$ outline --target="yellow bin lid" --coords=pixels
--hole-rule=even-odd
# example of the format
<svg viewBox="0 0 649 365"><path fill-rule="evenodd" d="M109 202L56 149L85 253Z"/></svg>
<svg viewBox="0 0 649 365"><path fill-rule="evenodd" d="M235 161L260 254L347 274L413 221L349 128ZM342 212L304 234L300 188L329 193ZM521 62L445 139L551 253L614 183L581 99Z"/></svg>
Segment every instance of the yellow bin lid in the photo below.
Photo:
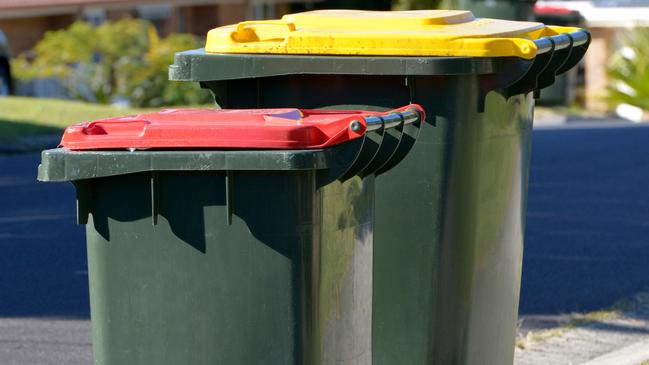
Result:
<svg viewBox="0 0 649 365"><path fill-rule="evenodd" d="M572 32L580 28L560 27L550 27L540 23L477 18L469 11L440 10L399 11L319 10L287 15L278 20L248 21L213 29L208 32L205 50L209 53L295 54L332 55L419 56L514 57L533 59L538 51L534 41L542 37Z"/></svg>

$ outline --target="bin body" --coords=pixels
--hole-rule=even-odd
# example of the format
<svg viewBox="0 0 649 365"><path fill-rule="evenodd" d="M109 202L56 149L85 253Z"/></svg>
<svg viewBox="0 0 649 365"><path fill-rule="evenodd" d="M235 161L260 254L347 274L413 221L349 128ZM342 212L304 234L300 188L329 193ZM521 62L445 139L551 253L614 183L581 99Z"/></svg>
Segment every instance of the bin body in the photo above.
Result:
<svg viewBox="0 0 649 365"><path fill-rule="evenodd" d="M80 221L86 218L93 348L95 364L371 364L373 176L323 182L322 176L331 158L322 151L265 151L239 154L235 151L155 152L72 152L59 149L44 152L40 178L47 181L73 181L77 188Z"/></svg>
<svg viewBox="0 0 649 365"><path fill-rule="evenodd" d="M286 107L290 105L305 108L334 108L349 107L381 111L411 102L423 106L427 117L410 152L400 164L376 177L375 204L372 359L374 365L512 364L514 351L521 273L525 213L534 100L534 92L552 84L556 76L574 67L586 51L591 36L581 29L545 26L541 24L480 19L461 11L370 13L347 11L326 11L285 15L281 20L242 22L235 26L217 28L209 32L205 49L179 53L170 69L171 80L199 82L213 93L217 104L224 108Z"/></svg>
<svg viewBox="0 0 649 365"><path fill-rule="evenodd" d="M411 101L424 107L427 117L414 147L399 165L376 178L375 197L373 320L373 365L422 364L503 364L512 363L516 331L521 272L529 155L534 102L531 93L513 96L507 100L496 91L487 94L483 113L478 110L480 96L478 75L409 77L410 87L405 76L355 75L292 75L206 83L214 92L220 106L228 108L299 106L307 108L338 108L344 104L371 109L384 110ZM327 85L329 92L322 93L322 85ZM409 212L405 216L394 212Z"/></svg>

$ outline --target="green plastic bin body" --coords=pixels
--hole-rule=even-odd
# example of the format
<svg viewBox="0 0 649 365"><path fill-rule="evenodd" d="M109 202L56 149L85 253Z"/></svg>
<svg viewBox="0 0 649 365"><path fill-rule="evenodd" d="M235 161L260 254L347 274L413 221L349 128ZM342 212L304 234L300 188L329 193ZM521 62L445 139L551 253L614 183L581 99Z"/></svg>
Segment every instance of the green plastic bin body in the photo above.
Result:
<svg viewBox="0 0 649 365"><path fill-rule="evenodd" d="M342 183L327 176L337 163L353 157L344 145L326 150L280 151L140 151L72 152L61 149L44 151L38 177L43 181L72 181L77 189L79 222L86 223L94 364L164 365L191 364L371 364L373 215L374 177L353 177Z"/></svg>
<svg viewBox="0 0 649 365"><path fill-rule="evenodd" d="M422 106L428 115L412 150L400 164L376 179L374 228L372 359L374 365L512 364L513 360L521 275L524 229L534 100L532 92L544 79L538 63L512 58L380 57L291 56L206 54L202 49L177 54L170 71L171 80L199 82L212 91L219 106L225 108L281 107L293 105L305 108L338 108L342 106L361 106L366 109L384 110L412 102Z"/></svg>
<svg viewBox="0 0 649 365"><path fill-rule="evenodd" d="M487 95L485 113L478 113L478 84L475 76L440 77L424 76L415 79L412 96L403 77L349 77L315 79L311 77L282 77L259 81L262 104L248 103L249 98L235 99L228 93L227 108L274 107L296 103L304 107L336 107L345 102L383 110L411 99L425 108L428 117L413 149L401 164L377 178L374 245L373 365L425 364L512 364L516 330L521 273L526 191L533 109L532 95L518 95L507 101L495 92ZM340 89L323 94L317 89L324 84L341 85ZM263 91L278 90L283 84L292 88L281 93ZM231 81L229 86L237 90L236 81ZM390 90L390 94L381 92L383 86Z"/></svg>

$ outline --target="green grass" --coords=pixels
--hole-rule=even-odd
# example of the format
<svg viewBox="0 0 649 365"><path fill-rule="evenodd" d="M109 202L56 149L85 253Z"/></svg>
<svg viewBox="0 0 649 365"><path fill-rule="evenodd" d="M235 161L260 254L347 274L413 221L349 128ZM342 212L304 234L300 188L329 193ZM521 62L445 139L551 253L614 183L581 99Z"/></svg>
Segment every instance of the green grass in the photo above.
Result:
<svg viewBox="0 0 649 365"><path fill-rule="evenodd" d="M94 104L65 100L18 97L1 97L0 102L0 140L12 140L22 137L32 135L55 134L61 133L66 127L72 124L88 121L123 115L135 114L152 110L148 109L118 108L113 106Z"/></svg>

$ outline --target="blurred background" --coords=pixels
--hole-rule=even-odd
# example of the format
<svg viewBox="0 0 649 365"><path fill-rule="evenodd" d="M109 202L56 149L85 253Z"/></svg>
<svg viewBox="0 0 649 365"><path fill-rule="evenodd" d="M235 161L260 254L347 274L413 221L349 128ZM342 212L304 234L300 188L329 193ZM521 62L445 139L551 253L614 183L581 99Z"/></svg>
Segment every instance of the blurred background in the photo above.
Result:
<svg viewBox="0 0 649 365"><path fill-rule="evenodd" d="M450 8L472 10L476 16L518 20L531 20L556 25L573 25L587 27L593 35L593 41L582 65L558 80L555 85L543 92L539 105L565 107L570 115L588 114L601 116L611 113L635 122L647 119L647 77L649 33L644 27L649 25L649 2L641 0L550 1L484 0L355 0L302 1L265 0L245 1L212 0L136 1L110 0L2 0L0 4L0 75L0 94L80 100L95 103L137 107L206 103L210 97L192 85L166 82L166 68L176 51L200 47L207 31L216 26L235 23L247 19L267 19L280 17L287 13L322 8L348 8L381 10Z"/></svg>
<svg viewBox="0 0 649 365"><path fill-rule="evenodd" d="M476 16L518 20L530 20L556 25L571 25L587 27L594 37L586 58L581 66L558 80L554 86L544 91L539 105L568 107L570 115L582 112L604 115L610 112L636 122L646 119L647 77L649 33L644 27L649 25L649 3L641 0L545 1L489 0L337 0L300 2L276 0L237 1L183 0L166 1L78 0L5 0L0 3L0 94L8 94L11 90L15 95L79 100L96 103L138 107L206 103L210 98L192 85L166 82L166 68L176 51L200 47L207 32L214 27L238 22L247 19L272 19L287 13L322 8L348 8L381 10L450 8L472 10Z"/></svg>
<svg viewBox="0 0 649 365"><path fill-rule="evenodd" d="M517 364L568 364L578 364L601 355L605 349L617 351L632 342L649 338L649 168L649 0L536 1L496 0L336 0L320 1L248 0L172 0L168 1L80 0L0 0L0 249L0 364L91 364L86 257L83 228L73 225L75 214L73 186L66 184L37 184L35 179L40 150L57 145L62 131L69 124L167 106L208 105L212 96L196 84L167 81L167 70L175 52L202 47L206 33L214 27L251 19L272 19L293 12L327 8L386 9L471 9L476 16L585 27L593 34L589 50L580 66L558 78L553 86L542 91L536 110L517 349Z"/></svg>

